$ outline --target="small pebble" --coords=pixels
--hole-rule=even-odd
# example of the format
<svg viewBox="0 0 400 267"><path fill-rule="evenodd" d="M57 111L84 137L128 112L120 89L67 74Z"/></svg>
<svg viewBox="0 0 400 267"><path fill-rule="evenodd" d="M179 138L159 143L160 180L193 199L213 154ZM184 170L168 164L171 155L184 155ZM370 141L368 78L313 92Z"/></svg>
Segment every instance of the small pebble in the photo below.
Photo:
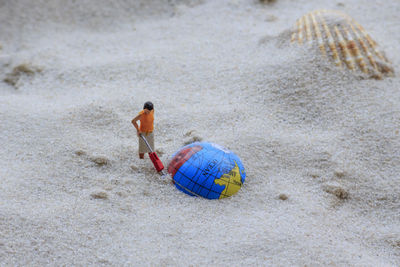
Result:
<svg viewBox="0 0 400 267"><path fill-rule="evenodd" d="M79 150L75 151L75 153L77 156L81 156L86 155L86 152L82 150Z"/></svg>
<svg viewBox="0 0 400 267"><path fill-rule="evenodd" d="M91 160L95 163L100 166L107 165L109 164L109 160L107 158L100 156L96 157L93 157Z"/></svg>
<svg viewBox="0 0 400 267"><path fill-rule="evenodd" d="M135 172L139 170L139 168L137 166L133 165L130 166L130 167L134 172L135 170Z"/></svg>
<svg viewBox="0 0 400 267"><path fill-rule="evenodd" d="M108 194L106 192L102 191L95 191L97 192L93 192L90 196L94 199L108 199Z"/></svg>
<svg viewBox="0 0 400 267"><path fill-rule="evenodd" d="M349 198L349 194L346 190L339 186L335 185L327 185L324 187L324 191L326 192L334 195L338 198L344 200Z"/></svg>
<svg viewBox="0 0 400 267"><path fill-rule="evenodd" d="M283 201L288 199L288 196L285 194L280 194L279 197L280 200L284 200Z"/></svg>
<svg viewBox="0 0 400 267"><path fill-rule="evenodd" d="M187 132L183 135L187 137L194 135L192 134L195 133L195 130L191 130Z"/></svg>
<svg viewBox="0 0 400 267"><path fill-rule="evenodd" d="M203 140L201 137L197 136L193 136L193 137L189 139L184 142L184 145L187 145L195 142L199 142Z"/></svg>
<svg viewBox="0 0 400 267"><path fill-rule="evenodd" d="M348 194L347 190L346 192L343 188L338 188L334 190L333 193L334 195L340 199L348 199L349 194Z"/></svg>
<svg viewBox="0 0 400 267"><path fill-rule="evenodd" d="M346 173L344 171L340 170L336 170L334 173L335 176L339 178L343 178L344 177Z"/></svg>
<svg viewBox="0 0 400 267"><path fill-rule="evenodd" d="M160 149L156 149L156 151L155 151L158 156L161 157L163 154L164 156L164 151Z"/></svg>

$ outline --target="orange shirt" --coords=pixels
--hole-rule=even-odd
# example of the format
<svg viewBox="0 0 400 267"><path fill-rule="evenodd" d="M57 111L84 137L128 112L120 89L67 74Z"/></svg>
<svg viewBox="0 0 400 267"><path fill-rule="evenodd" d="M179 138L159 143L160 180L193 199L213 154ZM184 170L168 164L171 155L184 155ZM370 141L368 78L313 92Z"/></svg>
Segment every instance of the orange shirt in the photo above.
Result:
<svg viewBox="0 0 400 267"><path fill-rule="evenodd" d="M139 130L142 132L148 133L153 131L154 129L154 124L153 126L154 118L154 110L150 110L152 111L148 114L144 113L144 110L143 110L139 112L140 118L140 123Z"/></svg>

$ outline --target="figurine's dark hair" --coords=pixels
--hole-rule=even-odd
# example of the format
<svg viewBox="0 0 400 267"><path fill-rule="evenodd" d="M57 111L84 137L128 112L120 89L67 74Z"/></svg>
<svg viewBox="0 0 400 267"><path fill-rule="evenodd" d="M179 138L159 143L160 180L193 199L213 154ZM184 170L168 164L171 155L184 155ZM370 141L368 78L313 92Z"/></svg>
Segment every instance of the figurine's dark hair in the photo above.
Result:
<svg viewBox="0 0 400 267"><path fill-rule="evenodd" d="M153 103L149 101L147 101L144 105L143 109L152 110L153 110L154 106L153 108Z"/></svg>

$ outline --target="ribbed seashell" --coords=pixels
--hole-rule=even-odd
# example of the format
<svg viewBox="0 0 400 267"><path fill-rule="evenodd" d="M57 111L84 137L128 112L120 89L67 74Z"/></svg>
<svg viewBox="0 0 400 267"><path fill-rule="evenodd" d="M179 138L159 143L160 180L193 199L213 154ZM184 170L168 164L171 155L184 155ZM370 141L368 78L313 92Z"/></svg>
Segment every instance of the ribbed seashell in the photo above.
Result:
<svg viewBox="0 0 400 267"><path fill-rule="evenodd" d="M316 44L324 56L331 59L337 66L342 67L344 66L353 71L359 70L373 78L380 79L384 76L391 76L395 73L390 62L379 49L377 44L359 23L341 11L318 10L309 13L297 20L296 24L291 37L291 42L300 44L307 43L312 45Z"/></svg>

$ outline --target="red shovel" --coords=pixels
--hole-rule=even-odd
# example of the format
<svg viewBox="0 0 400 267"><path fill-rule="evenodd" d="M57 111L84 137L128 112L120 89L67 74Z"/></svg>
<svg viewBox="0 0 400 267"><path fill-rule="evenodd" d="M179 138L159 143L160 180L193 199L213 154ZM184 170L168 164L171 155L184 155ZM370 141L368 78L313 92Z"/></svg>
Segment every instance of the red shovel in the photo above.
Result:
<svg viewBox="0 0 400 267"><path fill-rule="evenodd" d="M164 171L163 172L164 166L163 164L157 155L156 152L154 152L146 139L141 133L140 136L143 140L150 151L149 156L154 166L158 173L159 173L163 176L165 176L166 175Z"/></svg>

